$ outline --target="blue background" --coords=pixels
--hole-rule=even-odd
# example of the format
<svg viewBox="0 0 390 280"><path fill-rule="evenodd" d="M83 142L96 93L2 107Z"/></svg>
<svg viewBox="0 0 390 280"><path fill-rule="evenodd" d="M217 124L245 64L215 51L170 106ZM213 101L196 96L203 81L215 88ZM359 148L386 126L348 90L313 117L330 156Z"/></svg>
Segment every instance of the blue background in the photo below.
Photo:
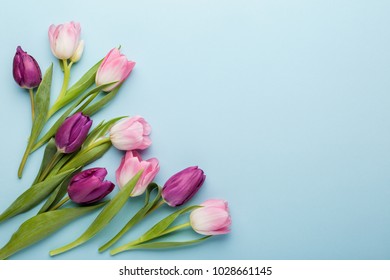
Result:
<svg viewBox="0 0 390 280"><path fill-rule="evenodd" d="M17 179L16 173L31 125L28 94L17 87L12 77L12 61L16 46L20 45L39 62L43 71L53 62L55 66L52 100L58 94L61 84L61 71L49 47L47 32L48 26L74 20L80 22L86 46L82 59L72 68L72 83L111 49L119 45L128 58L138 63L116 98L93 118L95 123L122 115L142 115L153 127L153 146L143 154L145 158L158 157L162 168L155 181L162 184L174 173L190 165L199 165L207 175L206 183L191 202L200 203L208 198L222 198L229 201L233 222L231 234L217 237L195 246L175 250L127 252L112 258L106 253L98 254L96 249L115 234L141 204L142 198L131 200L106 229L89 242L54 259L390 259L390 32L390 1L329 0L309 1L288 0L238 1L175 0L157 1L72 1L6 1L0 11L1 60L0 75L1 92L0 117L2 133L1 142L0 211L4 210L33 180L43 153L41 149L30 157L22 180ZM73 222L52 236L15 255L11 259L50 259L48 251L64 245L78 237L98 213L94 213ZM0 246L4 245L21 223L35 213L35 209L0 225ZM115 180L114 174L123 153L112 149L93 166L107 166L110 180ZM139 225L122 240L120 245L135 238L171 210L164 206L160 211Z"/></svg>

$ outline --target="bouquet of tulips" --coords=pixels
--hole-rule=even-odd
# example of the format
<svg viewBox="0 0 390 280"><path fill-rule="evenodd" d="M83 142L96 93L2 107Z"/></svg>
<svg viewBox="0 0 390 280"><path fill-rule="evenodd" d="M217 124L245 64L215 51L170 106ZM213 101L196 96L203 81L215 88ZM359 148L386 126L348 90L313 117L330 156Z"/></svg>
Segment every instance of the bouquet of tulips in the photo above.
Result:
<svg viewBox="0 0 390 280"><path fill-rule="evenodd" d="M21 177L29 155L45 145L41 164L34 181L29 188L19 195L12 204L0 214L0 223L20 214L31 210L42 203L40 209L20 226L7 243L0 250L0 259L4 259L52 234L71 221L91 211L100 211L92 223L85 229L84 233L73 241L57 249L50 251L51 256L66 252L88 241L105 228L130 198L143 195L145 199L144 205L132 216L121 230L98 249L100 253L110 248L111 256L127 250L168 248L188 245L200 242L212 236L229 233L231 221L227 201L216 199L208 200L199 205L180 207L189 201L201 187L206 177L203 171L196 166L186 168L171 176L162 187L153 181L160 168L157 158L142 159L138 151L146 149L151 145L151 126L142 116L120 117L101 122L93 128L92 116L113 99L135 66L135 62L128 60L117 48L113 48L106 56L93 66L73 85L69 85L72 65L81 59L84 48L84 41L80 39L81 28L79 23L70 22L65 24L51 25L48 32L52 53L59 61L59 65L63 73L62 87L54 104L50 102L53 66L49 66L43 76L36 60L19 46L16 51L13 63L13 76L19 86L28 90L31 102L32 128L17 175ZM157 223L137 239L116 248L112 248L122 236L134 226L163 205L177 209ZM115 188L115 183L105 180L107 169L100 167L83 169L104 155L112 146L124 152L120 165L116 171L116 180L119 190L110 199L106 198ZM185 229L189 227L202 236L194 240L182 241L158 241L160 237ZM188 222L178 225L174 225L175 220L189 212ZM49 120L56 116L57 118L49 128Z"/></svg>

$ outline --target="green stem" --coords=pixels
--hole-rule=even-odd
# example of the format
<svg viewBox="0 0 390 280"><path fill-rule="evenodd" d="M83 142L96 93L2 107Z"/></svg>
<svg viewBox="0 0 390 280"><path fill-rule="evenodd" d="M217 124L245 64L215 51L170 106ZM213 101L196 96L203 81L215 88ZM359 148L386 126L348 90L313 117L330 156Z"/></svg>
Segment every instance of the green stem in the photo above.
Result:
<svg viewBox="0 0 390 280"><path fill-rule="evenodd" d="M114 249L110 251L110 255L114 255L119 253L130 249L134 246L137 245L150 241L154 239L159 238L170 233L184 229L190 227L190 223L188 222L183 224L175 226L171 228L166 230L159 235L157 236L153 236L152 238L146 239L139 238L139 239L133 241L121 246Z"/></svg>
<svg viewBox="0 0 390 280"><path fill-rule="evenodd" d="M105 137L101 139L94 142L86 147L84 151L82 149L82 152L86 152L90 150L103 144L111 142L110 137Z"/></svg>
<svg viewBox="0 0 390 280"><path fill-rule="evenodd" d="M29 92L31 107L31 111L32 119L34 122L35 114L34 98L34 93L32 88L31 89L30 87Z"/></svg>
<svg viewBox="0 0 390 280"><path fill-rule="evenodd" d="M64 72L64 77L62 87L60 91L59 95L53 106L50 109L48 113L47 120L59 110L62 108L63 104L60 103L62 103L62 99L65 97L67 89L68 89L70 78L70 70L73 63L71 62L68 64L66 59L62 60Z"/></svg>
<svg viewBox="0 0 390 280"><path fill-rule="evenodd" d="M18 178L21 178L22 176L23 170L29 155L34 143L31 141L30 140L27 146L23 155L23 157L19 166L18 173Z"/></svg>
<svg viewBox="0 0 390 280"><path fill-rule="evenodd" d="M61 158L63 154L57 150L56 152L49 163L46 167L42 172L40 176L38 182L42 182L47 176L60 159Z"/></svg>
<svg viewBox="0 0 390 280"><path fill-rule="evenodd" d="M69 197L65 197L65 198L60 201L60 202L50 209L50 211L58 209L60 207L68 201L71 199Z"/></svg>
<svg viewBox="0 0 390 280"><path fill-rule="evenodd" d="M165 202L162 198L158 203L147 212L145 216L148 215L153 212L164 204L165 204Z"/></svg>
<svg viewBox="0 0 390 280"><path fill-rule="evenodd" d="M168 229L161 233L161 235L159 237L166 235L173 232L181 230L186 228L191 227L191 226L190 222L186 222L188 223L184 223L180 225L178 225Z"/></svg>
<svg viewBox="0 0 390 280"><path fill-rule="evenodd" d="M162 205L165 203L162 199L161 201L152 208L148 210L148 209L144 207L139 210L122 229L122 230L110 240L98 249L100 253L106 250L118 241L124 234L145 217L157 209Z"/></svg>

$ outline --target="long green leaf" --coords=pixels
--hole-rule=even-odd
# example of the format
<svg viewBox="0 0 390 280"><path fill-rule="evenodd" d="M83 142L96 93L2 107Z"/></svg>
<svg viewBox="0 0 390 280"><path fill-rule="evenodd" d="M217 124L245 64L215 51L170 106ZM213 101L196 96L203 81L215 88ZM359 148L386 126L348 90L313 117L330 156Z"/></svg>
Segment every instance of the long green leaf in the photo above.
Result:
<svg viewBox="0 0 390 280"><path fill-rule="evenodd" d="M134 226L142 220L149 212L159 201L161 197L161 189L157 184L153 183L151 183L147 188L145 198L145 204L129 221L114 237L99 248L99 252L102 252L106 250L114 244L127 232ZM150 196L151 192L156 189L157 189L157 193L154 199L150 202Z"/></svg>
<svg viewBox="0 0 390 280"><path fill-rule="evenodd" d="M63 166L72 158L76 155L73 153L70 154L64 154L60 160L55 165L50 172L47 177L50 177L57 174L61 173L60 171Z"/></svg>
<svg viewBox="0 0 390 280"><path fill-rule="evenodd" d="M174 242L155 242L138 244L125 247L123 246L117 248L111 251L110 252L111 255L115 255L122 252L130 250L143 249L162 249L180 247L186 246L194 244L199 243L211 237L212 236L205 236L198 239L188 241Z"/></svg>
<svg viewBox="0 0 390 280"><path fill-rule="evenodd" d="M46 72L38 89L35 96L35 102L34 100L36 113L34 120L31 136L34 140L33 141L34 143L41 132L46 122L47 112L48 114L50 103L50 95L52 79L53 65L52 63Z"/></svg>
<svg viewBox="0 0 390 280"><path fill-rule="evenodd" d="M41 164L40 169L35 179L33 184L37 183L41 174L52 160L57 151L57 148L54 139L51 139L51 140L46 146L42 160Z"/></svg>
<svg viewBox="0 0 390 280"><path fill-rule="evenodd" d="M32 153L46 143L49 139L53 137L62 123L63 123L66 118L70 116L73 111L79 106L83 107L88 105L106 85L102 85L92 89L88 92L81 95L77 101L64 112L44 135L36 142L31 151Z"/></svg>
<svg viewBox="0 0 390 280"><path fill-rule="evenodd" d="M75 170L69 170L52 177L51 177L46 180L36 184L32 186L20 195L0 216L0 223L10 218L19 214L27 211L31 209L41 202L45 198L61 183L64 178Z"/></svg>
<svg viewBox="0 0 390 280"><path fill-rule="evenodd" d="M98 62L87 71L76 83L67 90L66 95L67 96L72 96L76 95L77 97L77 94L84 91L88 88L94 84L95 80L96 73L103 59L102 59Z"/></svg>
<svg viewBox="0 0 390 280"><path fill-rule="evenodd" d="M85 150L81 150L64 165L61 169L61 171L72 169L76 169L86 165L96 160L105 154L112 145L111 142L105 142L101 144Z"/></svg>
<svg viewBox="0 0 390 280"><path fill-rule="evenodd" d="M156 224L154 226L138 239L139 242L144 242L155 238L165 231L179 216L185 213L200 207L197 205L194 206L189 206L187 207L176 211L162 220Z"/></svg>
<svg viewBox="0 0 390 280"><path fill-rule="evenodd" d="M105 227L114 217L124 205L128 199L135 186L139 179L143 171L139 171L114 197L103 209L100 213L92 223L82 235L74 241L60 248L50 251L50 255L53 256L58 254L63 253L84 243L93 237Z"/></svg>
<svg viewBox="0 0 390 280"><path fill-rule="evenodd" d="M65 208L44 213L35 216L25 221L13 235L6 245L0 249L0 259L5 259L19 251L45 238L61 228L73 220L98 208L106 203L102 203L93 206L70 208Z"/></svg>
<svg viewBox="0 0 390 280"><path fill-rule="evenodd" d="M92 104L85 109L83 111L84 114L90 116L94 115L97 112L105 105L115 97L118 92L120 88L120 86L118 86L110 92L108 93L98 101Z"/></svg>
<svg viewBox="0 0 390 280"><path fill-rule="evenodd" d="M125 117L123 116L124 117L119 117L112 119L108 121L103 121L96 126L89 134L87 138L84 142L83 144L83 148L91 145L95 142L100 138L105 136L113 125L118 121L123 118Z"/></svg>
<svg viewBox="0 0 390 280"><path fill-rule="evenodd" d="M98 69L102 61L101 59L100 61L90 68L73 86L68 89L63 97L59 101L51 110L49 114L50 116L76 99L79 95L90 87L95 83L95 77Z"/></svg>
<svg viewBox="0 0 390 280"><path fill-rule="evenodd" d="M48 211L52 207L56 205L64 196L67 192L67 190L69 183L72 178L80 169L78 169L68 175L57 188L53 191L44 204L41 208L38 213L42 213Z"/></svg>
<svg viewBox="0 0 390 280"><path fill-rule="evenodd" d="M27 146L21 162L18 171L18 177L21 178L25 164L32 148L33 148L34 144L39 136L46 122L46 118L48 113L50 102L50 92L52 79L53 65L52 63L51 65L47 70L44 75L40 85L37 90L35 97L35 108L36 114L34 119L32 128Z"/></svg>

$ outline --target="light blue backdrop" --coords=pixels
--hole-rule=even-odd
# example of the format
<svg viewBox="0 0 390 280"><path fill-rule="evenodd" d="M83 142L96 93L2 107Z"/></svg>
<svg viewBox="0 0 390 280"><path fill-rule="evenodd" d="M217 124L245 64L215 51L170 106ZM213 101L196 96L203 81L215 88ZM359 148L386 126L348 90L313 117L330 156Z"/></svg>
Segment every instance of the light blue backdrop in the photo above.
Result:
<svg viewBox="0 0 390 280"><path fill-rule="evenodd" d="M113 102L93 118L95 123L118 116L139 114L145 117L153 127L153 146L143 155L158 158L162 167L155 181L162 184L174 173L190 165L198 165L208 174L205 185L191 202L200 203L208 198L223 198L229 201L233 223L231 235L217 237L200 245L175 250L126 252L113 259L390 259L390 32L390 1L337 0L303 1L276 0L240 1L173 0L159 1L6 1L0 9L0 81L1 87L0 118L2 133L1 142L0 211L4 210L32 181L43 153L41 149L30 157L23 179L18 181L16 174L31 124L28 95L14 83L11 73L16 46L20 45L37 59L43 70L55 61L53 99L58 93L61 82L61 73L48 45L47 26L73 20L80 22L86 46L82 60L73 67L72 83L112 48L120 45L128 58L137 62L136 68ZM78 236L97 214L92 214L74 222L49 238L15 255L11 259L50 259L48 251L68 243ZM121 227L140 204L140 198L128 204L108 228L86 244L54 259L112 259L107 253L98 254L96 249ZM0 247L4 244L23 221L34 214L35 209L0 225ZM110 180L115 180L114 172L119 164L122 153L113 149L93 166L107 166ZM170 210L164 209L138 226L122 240L121 244L136 237Z"/></svg>

